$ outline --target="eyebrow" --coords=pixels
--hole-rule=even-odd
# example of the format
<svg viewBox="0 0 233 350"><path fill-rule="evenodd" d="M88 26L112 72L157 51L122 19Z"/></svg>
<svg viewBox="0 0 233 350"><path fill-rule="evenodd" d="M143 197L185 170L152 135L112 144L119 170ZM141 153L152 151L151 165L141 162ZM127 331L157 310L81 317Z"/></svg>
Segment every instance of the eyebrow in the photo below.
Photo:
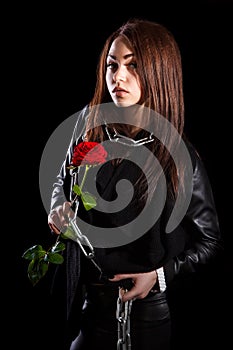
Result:
<svg viewBox="0 0 233 350"><path fill-rule="evenodd" d="M128 54L127 54L122 57L125 59L127 59L132 57L135 55L132 53ZM108 57L112 57L111 58L116 60L116 56L114 55L108 54Z"/></svg>

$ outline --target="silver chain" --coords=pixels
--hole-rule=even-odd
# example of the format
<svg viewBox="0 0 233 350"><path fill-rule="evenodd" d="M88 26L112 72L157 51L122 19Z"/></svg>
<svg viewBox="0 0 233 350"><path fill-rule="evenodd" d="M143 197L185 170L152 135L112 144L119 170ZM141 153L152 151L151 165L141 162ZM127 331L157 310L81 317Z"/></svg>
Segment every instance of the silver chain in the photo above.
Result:
<svg viewBox="0 0 233 350"><path fill-rule="evenodd" d="M131 348L130 324L130 316L132 305L132 300L124 302L123 302L121 297L119 296L117 300L117 307L116 316L118 323L118 333L117 350L130 350Z"/></svg>
<svg viewBox="0 0 233 350"><path fill-rule="evenodd" d="M100 272L102 275L102 271L98 264L96 263L94 259L95 257L94 249L87 236L83 235L81 231L76 223L76 214L73 219L70 219L70 224L77 236L76 241L79 245L85 256L92 261L92 262ZM89 252L85 249L83 245L85 245L88 247L89 251Z"/></svg>
<svg viewBox="0 0 233 350"><path fill-rule="evenodd" d="M120 296L117 299L117 303L116 316L118 323L118 333L117 350L131 350L130 324L130 316L132 305L132 300L124 302ZM94 260L95 256L94 249L87 236L83 235L76 222L77 216L78 204L75 210L75 214L73 218L69 220L71 226L75 232L77 236L76 241L79 245L85 256L92 261L92 262L100 272L102 275L102 270ZM86 250L83 245L88 247L89 251ZM127 291L127 289L124 290Z"/></svg>
<svg viewBox="0 0 233 350"><path fill-rule="evenodd" d="M118 333L117 350L131 350L130 322L130 316L132 305L132 300L124 302L120 296L117 299L117 303L116 316L118 323ZM102 274L102 270L94 260L95 255L94 253L94 249L87 237L87 236L83 235L76 223L76 214L73 219L70 219L70 224L77 236L76 242L78 243L85 256L92 261L92 262L96 267ZM89 252L82 246L85 245L89 248Z"/></svg>

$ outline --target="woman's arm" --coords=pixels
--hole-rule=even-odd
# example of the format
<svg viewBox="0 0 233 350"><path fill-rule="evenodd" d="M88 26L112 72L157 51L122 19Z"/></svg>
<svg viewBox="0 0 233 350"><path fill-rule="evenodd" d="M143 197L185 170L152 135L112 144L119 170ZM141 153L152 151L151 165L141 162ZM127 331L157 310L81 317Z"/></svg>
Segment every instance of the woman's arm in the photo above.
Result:
<svg viewBox="0 0 233 350"><path fill-rule="evenodd" d="M216 259L223 252L223 242L221 236L220 228L211 186L204 166L199 156L195 153L191 156L194 156L193 162L194 166L193 179L193 191L190 204L182 224L182 228L186 233L189 238L188 247L180 253L172 258L156 271L152 271L148 273L138 274L116 275L112 281L117 281L126 278L131 278L134 282L133 288L128 292L124 294L123 300L125 301L134 298L142 298L146 296L154 284L158 279L158 286L169 284L176 276L187 275L194 272L202 271ZM164 271L161 276L158 273Z"/></svg>
<svg viewBox="0 0 233 350"><path fill-rule="evenodd" d="M183 222L183 227L187 233L191 242L187 249L169 261L164 266L166 280L169 281L178 275L182 275L201 270L212 262L223 250L223 244L221 236L220 228L211 186L204 166L202 161L196 152L193 150L194 161L193 184L193 191L191 201Z"/></svg>
<svg viewBox="0 0 233 350"><path fill-rule="evenodd" d="M72 188L73 184L71 175L67 167L70 165L74 148L77 144L85 131L86 120L88 108L87 109L87 105L77 116L77 120L71 139L66 155L65 159L57 176L57 181L53 185L53 190L51 198L50 212L48 218L48 223L52 231L59 234L62 228L67 225L67 216L69 213L71 199Z"/></svg>

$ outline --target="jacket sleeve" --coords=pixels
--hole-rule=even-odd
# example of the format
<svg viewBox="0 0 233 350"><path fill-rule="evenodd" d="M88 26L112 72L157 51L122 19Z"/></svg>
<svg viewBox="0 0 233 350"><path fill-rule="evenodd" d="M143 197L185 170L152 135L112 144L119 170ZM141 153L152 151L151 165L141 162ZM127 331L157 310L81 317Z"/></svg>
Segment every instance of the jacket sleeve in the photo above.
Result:
<svg viewBox="0 0 233 350"><path fill-rule="evenodd" d="M52 293L61 293L65 292L65 295L67 303L66 308L67 318L70 322L68 332L72 338L73 336L73 331L77 332L79 328L79 324L82 307L82 289L80 281L80 255L81 253L78 245L70 239L66 243L66 248L64 252L65 264L57 266L56 273L54 277L52 288ZM62 205L66 201L70 201L72 196L72 188L73 184L72 177L67 167L70 165L74 148L80 141L85 133L86 123L88 115L88 107L86 106L81 112L77 113L77 118L66 155L63 163L57 176L56 180L53 185L53 189L51 199L51 204L50 206L51 210L59 205ZM73 317L71 311L74 301L75 303L76 313ZM60 283L62 283L67 287L65 289L61 288ZM76 290L79 297L76 302ZM75 321L71 318L75 317Z"/></svg>
<svg viewBox="0 0 233 350"><path fill-rule="evenodd" d="M71 201L72 178L67 167L70 165L74 147L76 146L85 131L86 120L88 108L87 109L87 105L82 111L77 114L77 120L71 139L66 155L65 159L57 176L55 183L53 185L53 189L51 199L51 203L50 208L51 210L57 206L62 204L66 201Z"/></svg>
<svg viewBox="0 0 233 350"><path fill-rule="evenodd" d="M219 222L211 186L203 163L196 151L192 150L192 154L194 166L193 177L193 190L190 204L186 214L181 225L188 238L188 242L185 247L184 251L175 256L164 265L164 269L166 280L168 283L177 276L182 276L193 272L202 271L220 256L223 250L223 244L220 231Z"/></svg>

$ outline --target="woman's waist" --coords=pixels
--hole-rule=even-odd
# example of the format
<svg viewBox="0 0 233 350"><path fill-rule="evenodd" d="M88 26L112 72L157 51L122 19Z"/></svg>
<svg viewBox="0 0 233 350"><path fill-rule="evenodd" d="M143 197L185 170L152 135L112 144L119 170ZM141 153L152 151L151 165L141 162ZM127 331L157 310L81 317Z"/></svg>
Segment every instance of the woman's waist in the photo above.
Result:
<svg viewBox="0 0 233 350"><path fill-rule="evenodd" d="M116 301L119 296L119 289L122 288L126 290L124 291L130 290L134 286L133 282L129 279L125 280L123 280L116 282L100 283L102 282L91 282L86 284L86 298L89 302L93 303L98 304L98 301L101 305L103 301L107 306L108 301L112 301L112 300ZM160 292L157 283L156 283L144 299L151 298L149 297L156 296L160 297L163 293ZM135 299L138 300L143 300L141 299Z"/></svg>

